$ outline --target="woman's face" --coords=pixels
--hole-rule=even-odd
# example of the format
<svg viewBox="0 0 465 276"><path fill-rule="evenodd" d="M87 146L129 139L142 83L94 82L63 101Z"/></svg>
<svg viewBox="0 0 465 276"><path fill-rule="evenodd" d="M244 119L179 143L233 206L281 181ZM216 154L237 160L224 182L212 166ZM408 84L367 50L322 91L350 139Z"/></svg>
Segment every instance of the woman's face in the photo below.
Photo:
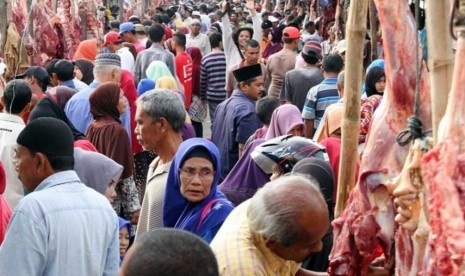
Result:
<svg viewBox="0 0 465 276"><path fill-rule="evenodd" d="M109 201L109 202L113 204L115 199L117 195L115 190L116 182L112 180L112 181L109 185L105 191L104 195L106 196Z"/></svg>
<svg viewBox="0 0 465 276"><path fill-rule="evenodd" d="M210 193L212 184L214 179L215 172L212 163L208 160L204 158L196 157L192 157L184 162L183 166L180 169L180 180L181 184L180 191L183 196L190 202L194 203L199 202L207 198Z"/></svg>
<svg viewBox="0 0 465 276"><path fill-rule="evenodd" d="M271 174L270 180L272 181L280 177L283 173L283 172L278 164L275 164L272 169L272 176Z"/></svg>
<svg viewBox="0 0 465 276"><path fill-rule="evenodd" d="M382 76L375 84L375 88L378 93L383 94L385 89L386 80L385 76Z"/></svg>
<svg viewBox="0 0 465 276"><path fill-rule="evenodd" d="M75 66L74 68L75 78L79 80L82 80L83 75L81 71L78 66Z"/></svg>
<svg viewBox="0 0 465 276"><path fill-rule="evenodd" d="M250 37L250 33L246 30L244 30L240 32L238 38L238 42L241 48L242 47L243 47L246 41L250 40L251 39Z"/></svg>
<svg viewBox="0 0 465 276"><path fill-rule="evenodd" d="M120 256L123 257L126 253L129 246L129 241L130 237L129 232L127 227L125 226L120 229L119 239L120 243Z"/></svg>
<svg viewBox="0 0 465 276"><path fill-rule="evenodd" d="M303 125L298 125L296 126L289 131L288 134L296 136L303 136L304 132L304 130Z"/></svg>
<svg viewBox="0 0 465 276"><path fill-rule="evenodd" d="M121 90L119 99L118 103L117 108L120 114L123 114L125 112L126 108L126 104L127 100L122 91Z"/></svg>

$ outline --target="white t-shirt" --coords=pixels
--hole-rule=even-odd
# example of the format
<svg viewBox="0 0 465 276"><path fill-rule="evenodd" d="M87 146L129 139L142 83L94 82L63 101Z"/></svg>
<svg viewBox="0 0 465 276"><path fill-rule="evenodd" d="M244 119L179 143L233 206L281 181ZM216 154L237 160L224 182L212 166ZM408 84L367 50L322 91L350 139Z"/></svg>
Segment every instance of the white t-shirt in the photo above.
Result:
<svg viewBox="0 0 465 276"><path fill-rule="evenodd" d="M135 65L135 61L134 57L127 47L124 47L116 51L116 53L121 59L121 68L130 71L133 76L134 74Z"/></svg>

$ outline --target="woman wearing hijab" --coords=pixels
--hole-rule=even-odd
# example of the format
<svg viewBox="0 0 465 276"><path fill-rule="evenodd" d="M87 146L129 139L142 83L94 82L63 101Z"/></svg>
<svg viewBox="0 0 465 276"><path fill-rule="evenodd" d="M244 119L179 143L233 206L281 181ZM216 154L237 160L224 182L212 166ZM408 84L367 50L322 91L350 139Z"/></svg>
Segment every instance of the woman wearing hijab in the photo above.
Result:
<svg viewBox="0 0 465 276"><path fill-rule="evenodd" d="M133 237L132 225L129 221L122 219L124 218L119 217L119 239L120 259L120 266L131 244Z"/></svg>
<svg viewBox="0 0 465 276"><path fill-rule="evenodd" d="M284 104L275 109L272 115L271 121L265 136L265 141L279 136L290 134L296 136L302 136L305 132L305 126L302 120L301 113L298 108L294 105L290 104Z"/></svg>
<svg viewBox="0 0 465 276"><path fill-rule="evenodd" d="M328 206L329 219L331 222L334 218L334 210L335 204L333 199L334 193L334 175L331 167L328 162L318 158L312 157L297 162L292 170L292 173L302 175L317 181L320 190ZM328 257L332 248L333 240L332 227L330 226L327 233L322 239L323 247L321 251L315 254L313 254L308 258L302 262L302 267L311 271L324 272L328 269L329 263Z"/></svg>
<svg viewBox="0 0 465 276"><path fill-rule="evenodd" d="M139 195L133 179L134 167L134 159L126 130L121 124L120 115L125 112L126 100L123 93L120 88L119 84L114 82L107 82L98 86L96 90L91 94L89 99L90 105L90 111L94 119L87 131L86 136L95 146L99 152L105 155L124 167L124 170L116 187L117 197L113 206L119 215L126 219L132 218L132 223L137 223L138 215L140 208L140 204Z"/></svg>
<svg viewBox="0 0 465 276"><path fill-rule="evenodd" d="M3 165L0 161L0 245L1 245L3 241L7 231L7 227L12 213L11 209L3 196L6 186L6 173L4 169Z"/></svg>
<svg viewBox="0 0 465 276"><path fill-rule="evenodd" d="M87 40L81 41L77 48L73 58L73 60L82 59L86 59L91 61L95 61L97 54L98 50L97 49L97 39L91 39Z"/></svg>
<svg viewBox="0 0 465 276"><path fill-rule="evenodd" d="M265 185L270 180L270 175L265 173L255 162L250 155L256 147L264 142L264 139L257 139L250 143L236 164L221 184L219 188L230 201L236 206L249 199L255 194L257 190Z"/></svg>
<svg viewBox="0 0 465 276"><path fill-rule="evenodd" d="M153 80L147 79L141 79L137 87L137 92L138 96L140 96L146 92L147 92L151 90L155 89L156 85L156 84Z"/></svg>
<svg viewBox="0 0 465 276"><path fill-rule="evenodd" d="M265 60L270 56L278 52L283 49L282 38L282 32L280 28L278 27L272 27L271 34L272 38L271 41L264 50L262 56Z"/></svg>
<svg viewBox="0 0 465 276"><path fill-rule="evenodd" d="M93 82L94 78L93 71L94 65L91 60L85 59L78 59L74 61L75 65L75 74L77 79L89 85Z"/></svg>
<svg viewBox="0 0 465 276"><path fill-rule="evenodd" d="M359 140L359 144L365 143L367 133L371 124L373 114L378 107L381 102L384 92L386 79L384 69L377 67L373 67L368 73L365 79L365 83L366 93L367 98L362 102L361 107L360 129Z"/></svg>
<svg viewBox="0 0 465 276"><path fill-rule="evenodd" d="M122 166L103 154L96 152L86 151L79 148L75 148L74 151L75 164L74 168L82 183L107 197L109 201L113 204L116 197L115 187L119 180L124 168Z"/></svg>
<svg viewBox="0 0 465 276"><path fill-rule="evenodd" d="M168 176L165 194L163 212L163 218L164 226L185 230L193 233L201 237L209 243L214 237L222 224L234 207L217 188L221 169L219 151L213 143L205 139L199 138L192 138L182 143L173 159Z"/></svg>
<svg viewBox="0 0 465 276"><path fill-rule="evenodd" d="M206 99L201 99L200 83L201 73L201 67L202 55L200 49L196 47L189 47L185 50L190 56L192 60L192 101L188 111L190 117L196 133L196 137L203 137L203 128L202 123L206 118L208 109Z"/></svg>
<svg viewBox="0 0 465 276"><path fill-rule="evenodd" d="M173 77L172 73L170 71L165 63L161 61L157 60L150 62L150 64L146 70L146 75L148 79L150 79L156 83L157 83L159 78L167 76Z"/></svg>
<svg viewBox="0 0 465 276"><path fill-rule="evenodd" d="M64 111L64 107L69 99L75 92L75 91L67 87L61 86L56 87L50 90L45 97L40 100L30 114L29 118L29 122L34 120L38 118L46 117L50 117L58 119L64 122L69 126L73 133L74 137L74 146L77 147L92 151L97 151L93 144L88 140L85 135L78 131L71 122L66 115Z"/></svg>

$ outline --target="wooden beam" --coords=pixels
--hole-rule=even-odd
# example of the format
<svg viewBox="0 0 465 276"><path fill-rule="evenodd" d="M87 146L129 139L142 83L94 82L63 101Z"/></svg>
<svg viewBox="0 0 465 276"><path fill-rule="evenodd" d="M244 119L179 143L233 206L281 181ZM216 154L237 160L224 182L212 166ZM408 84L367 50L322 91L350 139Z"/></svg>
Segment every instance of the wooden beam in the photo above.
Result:
<svg viewBox="0 0 465 276"><path fill-rule="evenodd" d="M370 1L369 5L370 19L371 41L371 61L376 60L378 57L377 49L378 35L377 17L376 14L376 6L374 2L374 0L368 0Z"/></svg>
<svg viewBox="0 0 465 276"><path fill-rule="evenodd" d="M350 6L348 20L346 27L346 37L347 47L345 63L344 102L344 114L342 122L342 138L341 155L339 169L339 175L335 217L340 216L346 206L349 195L355 184L356 170L356 166L358 158L358 143L360 120L360 106L361 92L363 73L363 53L364 49L359 45L364 45L366 30L366 26L368 6L368 0L352 0Z"/></svg>
<svg viewBox="0 0 465 276"><path fill-rule="evenodd" d="M438 128L441 120L445 113L447 105L449 92L451 87L454 63L454 56L452 50L452 40L449 31L450 9L448 1L426 0L426 22L428 50L428 62L432 103L432 112L433 136L436 144L438 140Z"/></svg>

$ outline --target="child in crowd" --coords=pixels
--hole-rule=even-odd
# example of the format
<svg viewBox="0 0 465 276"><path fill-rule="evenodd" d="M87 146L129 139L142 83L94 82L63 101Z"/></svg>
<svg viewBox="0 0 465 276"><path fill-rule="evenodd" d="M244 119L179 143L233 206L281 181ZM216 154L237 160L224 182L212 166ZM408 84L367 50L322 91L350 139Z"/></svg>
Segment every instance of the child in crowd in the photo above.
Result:
<svg viewBox="0 0 465 276"><path fill-rule="evenodd" d="M123 218L119 217L119 226L120 254L120 260L121 260L120 264L121 264L127 251L128 251L129 247L132 242L131 238L133 237L132 232L132 226L130 222L123 219Z"/></svg>

